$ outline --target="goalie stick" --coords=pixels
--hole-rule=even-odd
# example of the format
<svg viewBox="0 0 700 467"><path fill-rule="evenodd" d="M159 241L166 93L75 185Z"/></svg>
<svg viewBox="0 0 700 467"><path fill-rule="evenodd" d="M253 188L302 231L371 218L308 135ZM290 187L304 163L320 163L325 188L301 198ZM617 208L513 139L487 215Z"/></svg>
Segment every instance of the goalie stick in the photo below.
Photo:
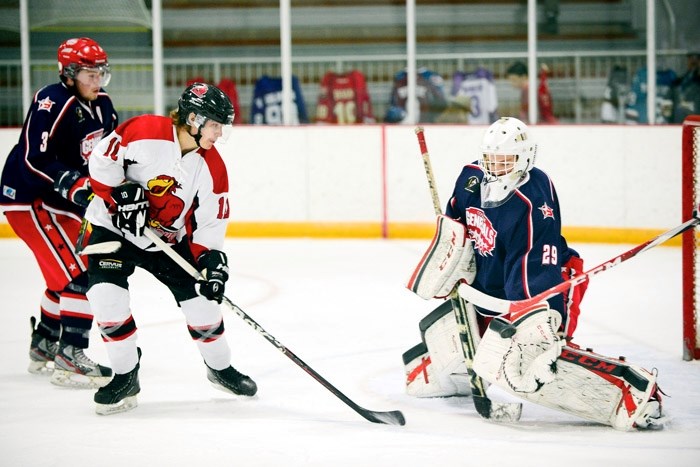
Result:
<svg viewBox="0 0 700 467"><path fill-rule="evenodd" d="M224 295L223 302L244 321L259 333L269 342L333 394L367 420L374 423L394 425L405 425L405 418L400 411L379 412L368 410L355 403L304 362L273 336L269 333L238 306ZM197 269L178 254L154 232L147 227L143 234L184 270L197 280L204 279Z"/></svg>
<svg viewBox="0 0 700 467"><path fill-rule="evenodd" d="M459 295L477 306L503 314L510 314L510 320L513 321L523 316L536 305L583 282L588 280L593 276L609 269L641 253L661 244L674 237L700 224L700 218L696 209L692 218L664 233L604 262L593 268L552 287L530 298L512 301L498 298L486 294L465 283L461 283L458 288ZM506 337L514 331L511 327L507 327L500 331L501 336Z"/></svg>
<svg viewBox="0 0 700 467"><path fill-rule="evenodd" d="M501 422L509 422L519 420L522 410L522 403L495 402L489 399L486 393L486 386L483 379L473 371L473 362L476 351L476 340L474 334L478 328L474 314L468 309L464 299L457 292L456 287L449 296L458 324L461 343L469 376L470 388L474 405L478 414L484 418ZM443 214L440 202L435 179L422 127L416 127L415 131L417 136L434 209L436 215Z"/></svg>

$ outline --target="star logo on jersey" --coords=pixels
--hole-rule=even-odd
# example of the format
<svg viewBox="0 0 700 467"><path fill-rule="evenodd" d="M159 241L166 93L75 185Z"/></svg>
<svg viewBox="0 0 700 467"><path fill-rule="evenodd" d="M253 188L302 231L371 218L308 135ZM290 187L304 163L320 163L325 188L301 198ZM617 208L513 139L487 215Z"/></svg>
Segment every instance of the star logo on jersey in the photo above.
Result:
<svg viewBox="0 0 700 467"><path fill-rule="evenodd" d="M50 112L55 102L51 101L51 100L47 95L47 97L38 101L38 109L39 111L44 110L48 112Z"/></svg>
<svg viewBox="0 0 700 467"><path fill-rule="evenodd" d="M543 215L543 219L550 218L554 219L554 210L550 207L548 206L546 202L542 205L542 206L538 208L542 213Z"/></svg>
<svg viewBox="0 0 700 467"><path fill-rule="evenodd" d="M464 188L466 192L467 191L474 193L474 187L478 185L479 185L479 181L477 177L475 176L471 176L467 181Z"/></svg>

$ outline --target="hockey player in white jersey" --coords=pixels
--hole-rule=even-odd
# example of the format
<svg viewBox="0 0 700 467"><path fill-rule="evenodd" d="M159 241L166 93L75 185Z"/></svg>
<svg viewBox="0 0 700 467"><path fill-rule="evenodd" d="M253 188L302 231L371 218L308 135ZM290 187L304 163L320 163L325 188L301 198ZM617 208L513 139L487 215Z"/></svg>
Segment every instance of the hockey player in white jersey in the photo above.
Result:
<svg viewBox="0 0 700 467"><path fill-rule="evenodd" d="M146 115L135 117L123 123L96 147L89 160L90 180L96 196L89 206L86 215L93 228L85 251L88 256L88 298L92 307L114 371L114 379L94 395L97 414L110 414L134 408L140 388L138 378L141 351L136 342L137 325L131 312L128 279L137 267L145 269L169 288L185 317L189 332L204 360L208 379L218 388L234 394L252 396L258 391L255 382L231 366L231 352L224 335L224 324L220 306L228 276L227 255L222 251L229 214L227 169L214 143L229 131L234 118L233 105L225 94L213 85L194 83L180 97L178 107L169 117ZM144 229L151 229L202 272L204 279L198 282L143 236Z"/></svg>

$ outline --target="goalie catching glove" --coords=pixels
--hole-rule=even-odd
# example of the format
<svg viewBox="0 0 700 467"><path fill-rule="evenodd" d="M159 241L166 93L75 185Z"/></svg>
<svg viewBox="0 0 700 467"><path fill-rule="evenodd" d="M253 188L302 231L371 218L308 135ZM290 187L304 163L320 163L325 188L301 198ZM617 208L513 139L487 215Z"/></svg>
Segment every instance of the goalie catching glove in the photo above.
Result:
<svg viewBox="0 0 700 467"><path fill-rule="evenodd" d="M198 281L199 287L199 294L210 300L215 301L220 304L223 299L225 287L225 283L229 276L228 272L227 257L225 253L217 250L210 250L199 257L198 261L203 279Z"/></svg>
<svg viewBox="0 0 700 467"><path fill-rule="evenodd" d="M467 235L466 226L444 215L438 215L436 233L428 249L419 262L407 284L407 288L424 299L447 297L456 285L462 280L471 285L476 275L476 266L473 247Z"/></svg>
<svg viewBox="0 0 700 467"><path fill-rule="evenodd" d="M113 225L125 233L129 233L137 237L142 236L146 226L149 203L145 196L145 190L139 184L131 182L126 182L113 189L112 194L113 210L112 221Z"/></svg>
<svg viewBox="0 0 700 467"><path fill-rule="evenodd" d="M81 207L87 207L94 194L90 187L88 176L83 176L78 170L73 171L59 171L54 181L54 190L60 194L64 198Z"/></svg>

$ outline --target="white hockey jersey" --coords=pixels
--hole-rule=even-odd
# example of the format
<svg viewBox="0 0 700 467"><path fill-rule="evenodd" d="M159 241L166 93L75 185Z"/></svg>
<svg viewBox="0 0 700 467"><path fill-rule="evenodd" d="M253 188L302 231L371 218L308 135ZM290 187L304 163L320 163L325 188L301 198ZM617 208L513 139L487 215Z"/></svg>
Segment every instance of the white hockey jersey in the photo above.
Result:
<svg viewBox="0 0 700 467"><path fill-rule="evenodd" d="M96 146L89 159L89 168L91 184L96 196L88 207L85 217L94 225L101 226L121 235L141 249L151 249L152 243L145 237L137 237L121 231L113 225L109 208L113 203L111 196L112 189L126 180L140 184L146 191L146 196L149 202L148 226L170 243L175 243L187 235L191 241L193 253L195 258L210 249L222 250L229 215L227 170L222 158L215 147L205 150L198 148L183 155L176 134L176 129L169 117L150 115L142 115L128 120L119 126Z"/></svg>

